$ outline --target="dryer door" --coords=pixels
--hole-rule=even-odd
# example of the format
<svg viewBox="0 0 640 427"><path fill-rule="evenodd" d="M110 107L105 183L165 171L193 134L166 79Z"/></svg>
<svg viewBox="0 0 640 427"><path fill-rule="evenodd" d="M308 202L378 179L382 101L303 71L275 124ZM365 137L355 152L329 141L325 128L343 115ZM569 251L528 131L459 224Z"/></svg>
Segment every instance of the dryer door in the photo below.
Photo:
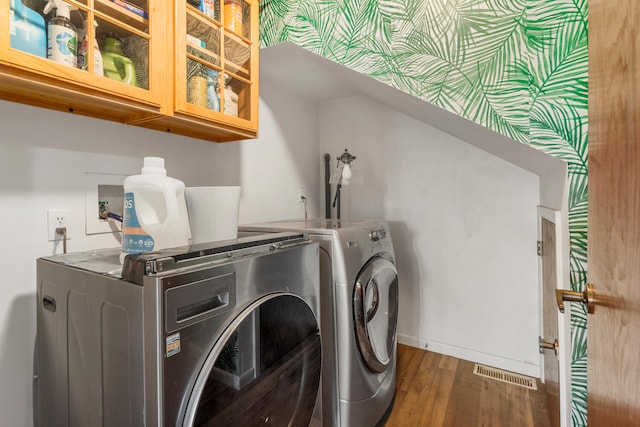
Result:
<svg viewBox="0 0 640 427"><path fill-rule="evenodd" d="M389 259L380 255L372 258L367 262L356 279L354 290L353 304L356 338L361 355L366 365L372 372L379 373L384 372L392 360L396 342L396 333L398 310L398 285L396 267Z"/></svg>
<svg viewBox="0 0 640 427"><path fill-rule="evenodd" d="M320 386L321 362L321 344L317 320L309 306L297 296L284 293L267 295L253 303L231 322L213 346L201 368L190 394L185 399L182 427L203 426L309 426L313 415Z"/></svg>

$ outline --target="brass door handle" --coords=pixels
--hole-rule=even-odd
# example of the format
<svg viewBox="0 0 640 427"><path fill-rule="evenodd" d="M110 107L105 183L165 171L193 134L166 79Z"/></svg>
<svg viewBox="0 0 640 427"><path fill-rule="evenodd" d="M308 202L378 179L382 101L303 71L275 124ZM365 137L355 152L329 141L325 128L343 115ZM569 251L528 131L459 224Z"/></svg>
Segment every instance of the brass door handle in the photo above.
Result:
<svg viewBox="0 0 640 427"><path fill-rule="evenodd" d="M556 356L558 355L558 350L559 344L557 339L555 339L553 343L545 342L543 338L539 336L539 342L538 340L539 347L539 351L542 355L546 349L550 349L553 350Z"/></svg>
<svg viewBox="0 0 640 427"><path fill-rule="evenodd" d="M561 313L564 313L564 302L579 302L585 304L587 308L587 312L590 314L594 313L595 309L595 293L593 287L593 285L588 283L585 288L584 292L570 291L562 289L556 289L556 296L558 308Z"/></svg>

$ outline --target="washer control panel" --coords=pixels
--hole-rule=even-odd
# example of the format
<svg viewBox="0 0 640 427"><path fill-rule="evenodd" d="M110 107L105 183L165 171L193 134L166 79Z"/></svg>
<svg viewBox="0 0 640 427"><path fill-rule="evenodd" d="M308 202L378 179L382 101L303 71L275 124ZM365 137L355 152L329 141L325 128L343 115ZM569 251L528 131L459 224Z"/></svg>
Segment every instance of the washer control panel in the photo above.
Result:
<svg viewBox="0 0 640 427"><path fill-rule="evenodd" d="M365 252L371 255L381 252L388 252L393 253L393 247L390 234L387 227L383 226L379 228L371 229L368 234L369 246L369 250Z"/></svg>

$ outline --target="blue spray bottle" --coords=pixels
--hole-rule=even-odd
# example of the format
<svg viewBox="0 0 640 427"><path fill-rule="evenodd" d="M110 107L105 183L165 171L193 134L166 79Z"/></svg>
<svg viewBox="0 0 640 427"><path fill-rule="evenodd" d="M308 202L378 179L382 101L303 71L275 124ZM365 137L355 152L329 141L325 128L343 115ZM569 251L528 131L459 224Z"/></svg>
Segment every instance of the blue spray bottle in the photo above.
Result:
<svg viewBox="0 0 640 427"><path fill-rule="evenodd" d="M209 70L206 72L207 86L207 107L212 110L216 111L220 111L220 103L219 101L217 87L219 84L218 80L219 78L218 72L214 70Z"/></svg>
<svg viewBox="0 0 640 427"><path fill-rule="evenodd" d="M22 0L10 0L10 47L16 49L41 57L46 57L46 48L47 50L45 23L44 17L37 12L29 8L23 4Z"/></svg>

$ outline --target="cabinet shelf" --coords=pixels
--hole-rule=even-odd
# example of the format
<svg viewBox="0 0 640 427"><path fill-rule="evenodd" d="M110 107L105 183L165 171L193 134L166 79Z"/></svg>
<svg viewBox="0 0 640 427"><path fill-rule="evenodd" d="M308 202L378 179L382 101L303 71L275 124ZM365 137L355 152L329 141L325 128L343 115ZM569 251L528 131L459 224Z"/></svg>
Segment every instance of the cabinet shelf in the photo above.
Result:
<svg viewBox="0 0 640 427"><path fill-rule="evenodd" d="M248 46L252 45L250 40L235 32L224 27L225 29L225 37L233 40L248 47Z"/></svg>
<svg viewBox="0 0 640 427"><path fill-rule="evenodd" d="M100 21L97 32L104 35L111 34L116 34L124 32L146 39L150 39L149 33L134 26L129 25L129 23L115 19L109 15L105 15L99 12L94 13L95 18Z"/></svg>
<svg viewBox="0 0 640 427"><path fill-rule="evenodd" d="M53 110L97 118L122 123L158 116L159 108L132 101L131 99L125 100L118 96L105 93L92 93L88 91L79 90L78 86L42 77L35 80L31 72L17 71L13 68L0 65L0 99L3 99Z"/></svg>
<svg viewBox="0 0 640 427"><path fill-rule="evenodd" d="M190 15L203 22L207 25L221 27L221 23L219 21L212 18L202 13L200 10L189 4L187 4L187 13Z"/></svg>
<svg viewBox="0 0 640 427"><path fill-rule="evenodd" d="M234 75L234 77L244 81L248 83L250 82L250 80L241 76L240 73L247 75L249 74L249 70L230 61L225 60L227 61L224 61L225 67L226 72Z"/></svg>
<svg viewBox="0 0 640 427"><path fill-rule="evenodd" d="M220 57L216 54L193 43L187 42L187 46L192 49L198 52L205 57L205 58L201 57L189 52L186 53L187 58L203 63L211 68L218 69L220 62ZM207 60L206 57L210 57L216 59L216 61Z"/></svg>
<svg viewBox="0 0 640 427"><path fill-rule="evenodd" d="M144 33L148 32L149 23L148 19L128 10L121 6L109 0L94 0L95 10L102 13L104 16L109 17L128 25Z"/></svg>

